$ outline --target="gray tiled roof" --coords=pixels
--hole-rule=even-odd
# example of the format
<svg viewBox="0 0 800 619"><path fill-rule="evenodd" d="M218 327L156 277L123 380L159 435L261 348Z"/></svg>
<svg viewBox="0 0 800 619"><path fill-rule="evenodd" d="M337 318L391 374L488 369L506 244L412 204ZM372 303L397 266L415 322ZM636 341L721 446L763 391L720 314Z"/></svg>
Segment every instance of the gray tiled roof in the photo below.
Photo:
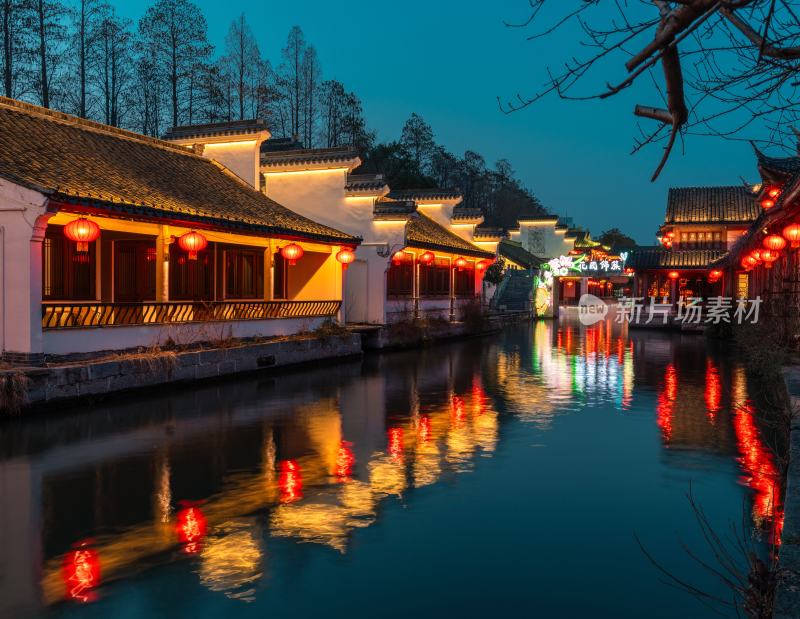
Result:
<svg viewBox="0 0 800 619"><path fill-rule="evenodd" d="M261 157L261 165L265 167L275 167L290 164L317 164L346 162L357 158L358 154L355 150L348 146L332 148L308 149L291 147L284 150L271 150L270 139L262 144Z"/></svg>
<svg viewBox="0 0 800 619"><path fill-rule="evenodd" d="M467 208L462 206L458 206L453 209L452 216L452 221L475 221L482 220L484 216L481 210L477 208Z"/></svg>
<svg viewBox="0 0 800 619"><path fill-rule="evenodd" d="M204 223L215 226L264 235L304 238L326 242L355 241L354 237L298 215L257 191L219 164L195 154L185 147L5 98L0 98L0 177L40 192L55 200L130 217Z"/></svg>
<svg viewBox="0 0 800 619"><path fill-rule="evenodd" d="M266 121L259 119L226 122L189 125L184 125L170 128L164 136L164 140L181 140L194 138L239 135L259 132L267 130Z"/></svg>
<svg viewBox="0 0 800 619"><path fill-rule="evenodd" d="M418 201L423 200L453 200L460 199L463 195L458 191L439 188L433 188L429 189L415 189L391 190L387 197L398 200L414 200Z"/></svg>
<svg viewBox="0 0 800 619"><path fill-rule="evenodd" d="M498 249L500 255L516 263L525 268L538 268L546 261L527 251L520 243L506 239L499 243Z"/></svg>
<svg viewBox="0 0 800 619"><path fill-rule="evenodd" d="M657 246L641 246L630 250L630 255L625 265L637 269L707 269L711 263L721 258L727 253L723 250L670 250Z"/></svg>
<svg viewBox="0 0 800 619"><path fill-rule="evenodd" d="M410 200L392 200L384 198L376 201L374 206L373 213L374 218L378 220L393 219L405 219L412 214L416 212L416 205L414 201Z"/></svg>
<svg viewBox="0 0 800 619"><path fill-rule="evenodd" d="M350 174L347 178L345 186L345 190L352 193L369 192L379 191L387 187L387 183L383 174Z"/></svg>
<svg viewBox="0 0 800 619"><path fill-rule="evenodd" d="M665 224L696 223L750 223L757 218L761 210L755 199L755 195L747 188L743 186L722 186L720 187L692 187L670 188L668 198Z"/></svg>
<svg viewBox="0 0 800 619"><path fill-rule="evenodd" d="M495 254L483 250L456 235L426 216L420 213L415 213L410 216L406 226L406 246L424 249L436 250L482 258L492 258Z"/></svg>
<svg viewBox="0 0 800 619"><path fill-rule="evenodd" d="M769 176L779 176L784 177L800 171L800 157L796 156L778 157L769 156L765 154L753 144L757 159L758 165L761 171Z"/></svg>

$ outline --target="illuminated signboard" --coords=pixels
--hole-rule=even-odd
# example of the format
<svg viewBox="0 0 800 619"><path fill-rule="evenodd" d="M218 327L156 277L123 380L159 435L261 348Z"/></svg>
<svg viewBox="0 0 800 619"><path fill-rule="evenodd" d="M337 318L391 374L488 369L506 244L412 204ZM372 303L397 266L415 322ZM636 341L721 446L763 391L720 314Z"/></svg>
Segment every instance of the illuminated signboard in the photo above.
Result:
<svg viewBox="0 0 800 619"><path fill-rule="evenodd" d="M629 252L621 252L618 256L610 255L605 252L592 250L592 253L555 257L542 266L543 270L551 272L553 276L564 276L575 275L590 276L624 274L625 264Z"/></svg>

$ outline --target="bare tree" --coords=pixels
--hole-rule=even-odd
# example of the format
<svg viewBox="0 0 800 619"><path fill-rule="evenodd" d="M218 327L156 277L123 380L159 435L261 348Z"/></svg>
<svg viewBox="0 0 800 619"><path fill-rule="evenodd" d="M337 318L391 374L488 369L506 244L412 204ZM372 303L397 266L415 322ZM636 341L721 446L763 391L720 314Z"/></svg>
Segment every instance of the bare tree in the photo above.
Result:
<svg viewBox="0 0 800 619"><path fill-rule="evenodd" d="M236 20L232 22L225 40L225 58L227 62L235 84L239 119L244 119L248 102L252 98L251 85L254 75L258 73L260 66L260 56L258 46L254 36L242 13Z"/></svg>
<svg viewBox="0 0 800 619"><path fill-rule="evenodd" d="M584 57L567 59L559 70L548 68L548 80L543 88L531 96L520 96L500 106L506 113L527 107L550 93L566 99L599 99L611 97L646 77L651 77L661 102L657 105L636 105L634 115L660 123L655 130L641 130L633 151L662 138L666 142L663 155L652 177L655 181L667 161L678 136L689 132L735 137L755 121L757 130L767 130L769 143L780 142L800 110L796 93L800 51L800 2L796 0L645 0L633 1L588 0L529 0L530 14L523 22L507 26L538 29L528 39L561 36L570 29L580 37L580 45L591 51ZM624 72L613 83L607 76L611 63L623 63ZM590 84L586 90L578 90L594 77L602 79L602 85ZM661 78L652 72L660 64Z"/></svg>
<svg viewBox="0 0 800 619"><path fill-rule="evenodd" d="M97 22L92 24L91 38L95 43L97 49L91 69L91 84L99 93L102 104L103 121L107 124L117 126L121 124L125 111L124 106L125 94L130 88L133 75L131 68L133 61L132 23L127 19L119 17L112 5L101 5Z"/></svg>
<svg viewBox="0 0 800 619"><path fill-rule="evenodd" d="M66 15L66 8L57 0L35 0L30 7L32 12L32 33L36 38L35 48L36 66L34 85L39 97L40 104L45 107L51 107L51 86L55 73L55 65L62 55L66 34L64 19Z"/></svg>
<svg viewBox="0 0 800 619"><path fill-rule="evenodd" d="M164 80L169 87L170 118L173 126L180 125L182 118L182 104L189 77L195 64L207 58L212 48L207 39L207 27L205 18L199 8L188 0L158 0L155 5L150 7L140 21L139 32L144 44L155 54L155 67L160 69Z"/></svg>

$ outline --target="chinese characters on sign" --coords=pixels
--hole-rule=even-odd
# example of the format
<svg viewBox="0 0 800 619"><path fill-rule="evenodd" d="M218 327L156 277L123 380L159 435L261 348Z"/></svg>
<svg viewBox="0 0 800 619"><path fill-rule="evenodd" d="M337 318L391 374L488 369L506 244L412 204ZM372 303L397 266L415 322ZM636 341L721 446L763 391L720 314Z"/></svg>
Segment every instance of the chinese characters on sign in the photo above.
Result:
<svg viewBox="0 0 800 619"><path fill-rule="evenodd" d="M681 298L675 305L669 302L665 296L660 302L653 296L646 303L643 297L620 297L616 319L616 323L652 324L667 324L670 319L686 324L710 324L731 323L740 324L749 323L754 324L758 322L761 298L749 299L717 296L705 299L698 297ZM642 313L646 314L643 321Z"/></svg>
<svg viewBox="0 0 800 619"><path fill-rule="evenodd" d="M562 256L550 260L544 265L544 269L557 276L566 276L570 274L580 274L585 276L623 274L628 252L623 252L618 256L614 256L598 251L592 251L590 255L585 254Z"/></svg>

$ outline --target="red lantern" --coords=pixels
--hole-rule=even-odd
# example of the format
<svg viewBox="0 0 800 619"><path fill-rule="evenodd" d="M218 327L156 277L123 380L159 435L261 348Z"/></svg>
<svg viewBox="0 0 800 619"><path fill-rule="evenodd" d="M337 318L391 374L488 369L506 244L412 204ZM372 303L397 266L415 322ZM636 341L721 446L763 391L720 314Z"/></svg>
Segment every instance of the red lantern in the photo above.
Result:
<svg viewBox="0 0 800 619"><path fill-rule="evenodd" d="M775 200L780 196L782 192L782 188L776 185L773 185L766 187L765 192L768 197Z"/></svg>
<svg viewBox="0 0 800 619"><path fill-rule="evenodd" d="M179 237L178 242L181 249L188 253L189 260L196 260L197 258L198 252L202 251L207 247L208 243L207 239L202 234L192 231Z"/></svg>
<svg viewBox="0 0 800 619"><path fill-rule="evenodd" d="M435 257L433 253L429 251L426 251L419 257L419 261L426 265L431 263L434 261Z"/></svg>
<svg viewBox="0 0 800 619"><path fill-rule="evenodd" d="M455 267L459 269L459 270L464 268L468 265L467 260L462 257L458 257L454 262Z"/></svg>
<svg viewBox="0 0 800 619"><path fill-rule="evenodd" d="M343 266L343 270L347 269L350 263L352 263L355 259L355 253L349 248L343 248L336 254L336 258Z"/></svg>
<svg viewBox="0 0 800 619"><path fill-rule="evenodd" d="M393 254L392 258L392 262L395 266L399 266L405 259L405 253L402 251L398 251Z"/></svg>
<svg viewBox="0 0 800 619"><path fill-rule="evenodd" d="M66 554L63 563L63 576L65 587L65 593L67 598L83 602L92 601L96 596L92 591L100 584L101 578L99 554L94 550L87 547L87 541L77 545L76 549Z"/></svg>
<svg viewBox="0 0 800 619"><path fill-rule="evenodd" d="M85 218L79 218L68 223L64 228L64 233L67 238L77 243L77 252L88 252L89 247L89 243L94 242L99 237L100 231L99 226L94 222Z"/></svg>
<svg viewBox="0 0 800 619"><path fill-rule="evenodd" d="M800 224L794 223L785 227L782 232L783 237L788 241L789 241L792 248L796 248L800 247Z"/></svg>
<svg viewBox="0 0 800 619"><path fill-rule="evenodd" d="M721 270L712 270L709 274L709 278L708 278L712 283L717 281L718 280L722 277L723 273Z"/></svg>
<svg viewBox="0 0 800 619"><path fill-rule="evenodd" d="M291 243L285 246L281 249L281 253L282 257L288 261L290 266L294 266L298 260L302 258L304 254L304 249L295 243Z"/></svg>
<svg viewBox="0 0 800 619"><path fill-rule="evenodd" d="M750 252L750 255L755 261L757 263L761 261L761 256L762 250L760 249L755 249Z"/></svg>
<svg viewBox="0 0 800 619"><path fill-rule="evenodd" d="M771 198L767 197L761 200L761 207L765 210L767 210L775 206L775 200Z"/></svg>
<svg viewBox="0 0 800 619"><path fill-rule="evenodd" d="M677 280L680 276L679 272L675 271L671 271L668 273L668 277L673 280Z"/></svg>
<svg viewBox="0 0 800 619"><path fill-rule="evenodd" d="M741 263L744 268L749 270L754 267L759 263L759 259L755 258L752 253L745 256L741 259Z"/></svg>
<svg viewBox="0 0 800 619"><path fill-rule="evenodd" d="M786 240L781 236L776 234L771 234L764 238L762 243L764 247L768 249L768 250L779 251L785 248L786 244Z"/></svg>
<svg viewBox="0 0 800 619"><path fill-rule="evenodd" d="M766 249L761 252L761 259L764 263L765 268L771 268L773 263L780 258L780 252L774 250Z"/></svg>
<svg viewBox="0 0 800 619"><path fill-rule="evenodd" d="M476 264L476 269L481 272L486 270L487 269L493 264L493 260L482 260Z"/></svg>

